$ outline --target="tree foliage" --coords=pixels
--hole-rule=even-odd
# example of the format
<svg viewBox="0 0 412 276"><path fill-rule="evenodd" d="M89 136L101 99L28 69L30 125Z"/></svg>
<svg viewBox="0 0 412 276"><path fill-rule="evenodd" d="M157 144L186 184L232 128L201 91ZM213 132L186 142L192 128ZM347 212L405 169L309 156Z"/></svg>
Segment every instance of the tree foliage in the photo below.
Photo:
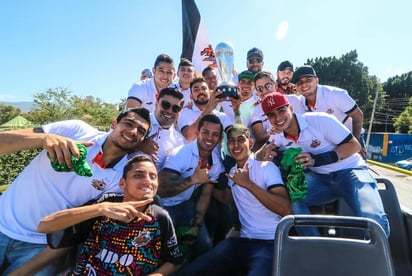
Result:
<svg viewBox="0 0 412 276"><path fill-rule="evenodd" d="M378 90L379 98L384 98L385 94L377 78L368 74L368 69L362 62L358 61L358 53L354 50L344 54L340 58L332 57L318 57L314 59L308 59L307 64L311 65L315 70L319 78L319 84L328 85L342 88L348 91L349 95L354 99L364 114L364 121L363 128L368 129L373 107L373 103L375 96ZM382 109L381 101L378 101L377 109Z"/></svg>
<svg viewBox="0 0 412 276"><path fill-rule="evenodd" d="M400 116L396 118L394 123L395 131L399 133L407 133L412 134L412 97L410 97L409 100L409 106L406 107L404 111L400 114Z"/></svg>
<svg viewBox="0 0 412 276"><path fill-rule="evenodd" d="M13 106L4 104L0 104L0 125L9 121L22 113L20 109Z"/></svg>
<svg viewBox="0 0 412 276"><path fill-rule="evenodd" d="M101 99L90 96L82 98L77 96L73 96L70 90L60 88L50 89L42 93L34 94L34 107L28 112L28 119L32 121L34 124L39 125L51 122L72 119L79 119L84 121L91 125L101 128L106 128L111 125L111 121L118 115L117 105L103 102Z"/></svg>

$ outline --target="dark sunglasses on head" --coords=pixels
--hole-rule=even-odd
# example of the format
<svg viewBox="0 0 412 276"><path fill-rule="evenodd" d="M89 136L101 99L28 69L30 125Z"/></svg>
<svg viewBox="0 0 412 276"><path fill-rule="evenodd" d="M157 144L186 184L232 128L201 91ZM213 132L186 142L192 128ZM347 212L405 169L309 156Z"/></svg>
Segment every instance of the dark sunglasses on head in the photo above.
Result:
<svg viewBox="0 0 412 276"><path fill-rule="evenodd" d="M256 63L260 63L264 60L261 58L249 58L248 61L250 64Z"/></svg>
<svg viewBox="0 0 412 276"><path fill-rule="evenodd" d="M160 103L163 109L165 110L169 110L170 107L172 107L172 111L175 113L179 113L180 112L182 108L180 106L176 105L171 105L171 103L165 100L162 100Z"/></svg>
<svg viewBox="0 0 412 276"><path fill-rule="evenodd" d="M263 86L259 86L256 88L258 92L261 92L259 93L263 92L264 88L268 89L266 90L271 90L273 87L273 83L267 83Z"/></svg>

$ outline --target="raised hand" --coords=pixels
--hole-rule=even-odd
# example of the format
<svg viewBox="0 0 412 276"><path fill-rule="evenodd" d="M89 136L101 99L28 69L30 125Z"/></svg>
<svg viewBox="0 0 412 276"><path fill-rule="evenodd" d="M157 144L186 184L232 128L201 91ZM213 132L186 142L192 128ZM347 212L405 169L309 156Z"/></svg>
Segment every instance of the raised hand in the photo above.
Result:
<svg viewBox="0 0 412 276"><path fill-rule="evenodd" d="M148 204L154 200L152 199L147 199L140 201L132 201L117 203L107 202L101 203L102 207L102 212L105 216L122 221L128 223L138 217L147 221L151 221L153 219L136 208L144 206Z"/></svg>
<svg viewBox="0 0 412 276"><path fill-rule="evenodd" d="M251 184L252 185L249 175L249 163L246 163L245 167L243 168L236 168L236 169L233 174L234 175L226 174L228 178L230 178L235 184L240 186L244 188L249 188Z"/></svg>

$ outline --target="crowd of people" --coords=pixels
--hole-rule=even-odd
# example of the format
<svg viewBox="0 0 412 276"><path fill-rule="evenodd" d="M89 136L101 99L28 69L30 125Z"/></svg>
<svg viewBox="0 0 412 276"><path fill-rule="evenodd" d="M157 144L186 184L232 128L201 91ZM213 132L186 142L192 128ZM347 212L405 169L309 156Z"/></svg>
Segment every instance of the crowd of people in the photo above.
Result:
<svg viewBox="0 0 412 276"><path fill-rule="evenodd" d="M309 214L312 207L343 198L356 215L376 220L389 236L390 230L375 180L368 172L364 158L363 139L363 113L346 90L321 84L313 67L305 65L296 69L288 59L280 63L275 74L264 70L264 53L255 47L246 52L246 69L234 76L238 97L221 97L223 92L219 90L219 73L215 67L207 67L201 72L196 72L192 61L182 58L176 70L173 58L166 54L157 55L152 69L143 69L140 80L128 90L126 108L112 122L110 131L102 132L79 120L56 122L29 129L0 132L0 154L8 154L25 149L38 148L44 149L20 174L0 199L0 275L54 275L61 272L79 275L271 275L274 238L277 224L287 214ZM293 149L299 149L291 158L301 169L302 194L297 198L291 195L288 185L292 185L282 164ZM88 148L85 160L93 176L83 176L73 169L73 165L80 157L80 143ZM321 235L316 227L302 227L296 235ZM56 162L67 169L59 172L52 164Z"/></svg>

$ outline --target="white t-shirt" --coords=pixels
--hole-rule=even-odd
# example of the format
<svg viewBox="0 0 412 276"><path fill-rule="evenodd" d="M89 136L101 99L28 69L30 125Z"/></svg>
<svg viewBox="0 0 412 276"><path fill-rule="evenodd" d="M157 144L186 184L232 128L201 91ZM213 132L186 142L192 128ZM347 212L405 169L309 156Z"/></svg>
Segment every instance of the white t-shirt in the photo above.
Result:
<svg viewBox="0 0 412 276"><path fill-rule="evenodd" d="M183 144L184 142L184 138L182 134L176 130L174 125L167 129L161 127L154 113L151 113L151 118L152 126L151 131L148 136L149 137L156 134L154 139L159 145L158 153L157 156L158 160L154 160L157 170L160 171L162 167L167 155L175 148ZM133 156L138 153L132 153L129 159ZM140 155L143 152L139 152Z"/></svg>
<svg viewBox="0 0 412 276"><path fill-rule="evenodd" d="M280 150L285 150L290 147L301 147L303 152L309 152L313 154L318 154L333 150L352 133L334 117L323 112L310 112L302 114L295 114L299 125L300 131L297 141L292 140L285 137L284 133L274 134L270 136L269 141L273 141L276 145L280 146ZM356 168L362 166L366 166L365 162L359 154L357 153L337 162L317 167L309 167L309 169L317 173L326 174L343 169Z"/></svg>
<svg viewBox="0 0 412 276"><path fill-rule="evenodd" d="M113 192L120 193L119 182L122 175L123 168L127 160L126 156L122 159L112 168L101 168L91 160L102 150L102 146L109 134L100 131L79 120L71 120L43 125L44 133L52 133L71 138L77 141L94 141L93 145L87 148L87 155L86 159L93 172L93 177L86 177L80 176L73 172L58 172L53 169L44 149L23 171L0 197L0 231L6 235L14 239L32 243L46 244L46 235L37 232L37 225L42 218L57 211L81 205L92 199L99 197L104 193Z"/></svg>
<svg viewBox="0 0 412 276"><path fill-rule="evenodd" d="M179 114L178 124L178 128L181 132L183 128L188 126L195 122L198 117L202 114L202 112L197 106L193 104L192 108L186 108L182 109L180 116ZM214 109L212 113L213 114L220 118L224 130L229 126L233 124L229 117L224 113L220 112L215 109Z"/></svg>
<svg viewBox="0 0 412 276"><path fill-rule="evenodd" d="M231 189L236 206L237 207L241 224L241 229L240 236L242 237L267 240L273 240L274 238L277 225L281 218L279 215L269 210L250 192L246 189L237 185L229 178L228 184ZM252 182L253 182L261 188L266 191L278 185L283 185L283 182L279 168L274 163L265 161L265 162L255 160L250 156L248 160L245 164L249 163L249 176ZM232 175L237 167L236 165L231 169L230 174Z"/></svg>
<svg viewBox="0 0 412 276"><path fill-rule="evenodd" d="M307 105L304 96L303 98L303 102L306 112L309 111L325 112L334 116L341 122L350 130L352 131L352 118L346 115L351 112L357 108L357 104L351 97L346 90L339 88L330 86L322 85L318 85L317 90L316 98L316 102L315 106L311 108Z"/></svg>
<svg viewBox="0 0 412 276"><path fill-rule="evenodd" d="M156 86L155 88L154 78L150 78L148 79L142 80L137 82L133 84L128 93L128 95L127 99L133 99L138 101L141 102L142 106L145 107L151 111L149 112L154 112L155 108L156 99L157 91Z"/></svg>
<svg viewBox="0 0 412 276"><path fill-rule="evenodd" d="M162 169L164 169L178 173L179 173L182 178L186 178L192 176L199 163L199 153L197 144L197 140L190 143L185 144L175 149L167 156ZM184 201L189 200L195 190L200 184L195 184L190 187L186 190L172 197L166 197L162 198L164 206L173 206L181 203ZM210 180L217 180L219 176L224 170L223 166L218 155L213 150L212 154L211 167L209 170Z"/></svg>

